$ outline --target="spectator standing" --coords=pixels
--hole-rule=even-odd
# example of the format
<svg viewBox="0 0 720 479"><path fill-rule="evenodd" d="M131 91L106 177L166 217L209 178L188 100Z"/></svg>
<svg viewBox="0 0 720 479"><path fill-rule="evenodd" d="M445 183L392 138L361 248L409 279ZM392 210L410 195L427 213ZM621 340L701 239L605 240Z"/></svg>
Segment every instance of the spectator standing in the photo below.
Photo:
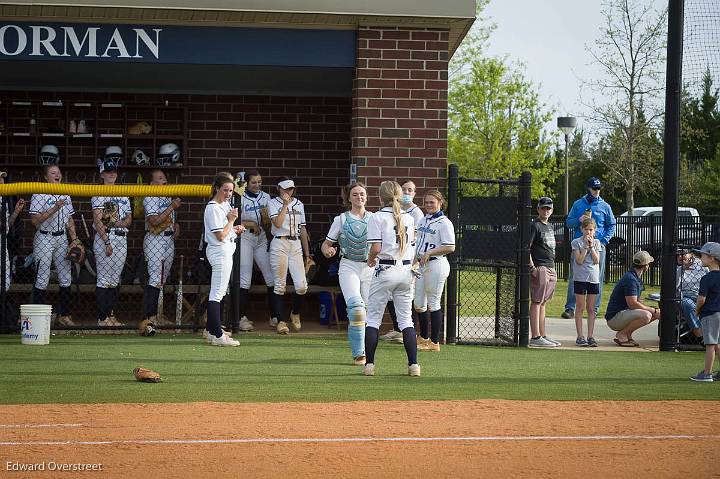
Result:
<svg viewBox="0 0 720 479"><path fill-rule="evenodd" d="M576 298L575 320L577 335L576 346L584 346L597 347L597 343L593 336L596 313L594 308L596 296L599 292L599 259L603 244L595 237L596 225L592 218L586 218L581 225L583 236L572 241L572 266L574 282L574 290ZM583 334L582 316L585 309L587 310L588 334L587 340Z"/></svg>
<svg viewBox="0 0 720 479"><path fill-rule="evenodd" d="M587 180L586 185L588 191L586 195L575 201L567 216L566 226L573 231L573 239L581 237L582 233L580 226L584 219L591 218L596 221L596 237L602 245L602 249L599 255L599 291L597 295L594 309L597 314L600 306L605 273L605 261L607 246L615 231L616 223L615 217L609 204L600 197L602 182L597 177L592 177ZM567 297L565 307L562 317L566 319L574 317L576 301L572 273L572 269L569 271Z"/></svg>
<svg viewBox="0 0 720 479"><path fill-rule="evenodd" d="M701 261L703 265L709 268L709 272L700 281L697 301L696 312L700 319L706 351L704 370L689 379L704 382L720 381L720 370L713 376L711 371L716 354L720 362L720 243L708 242L699 250L694 250L701 254Z"/></svg>

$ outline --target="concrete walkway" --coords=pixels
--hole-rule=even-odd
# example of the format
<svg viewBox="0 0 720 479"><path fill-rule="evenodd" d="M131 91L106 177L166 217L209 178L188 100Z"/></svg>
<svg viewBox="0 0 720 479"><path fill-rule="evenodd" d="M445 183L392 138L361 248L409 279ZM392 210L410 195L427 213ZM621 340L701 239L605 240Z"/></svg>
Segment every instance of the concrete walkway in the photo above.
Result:
<svg viewBox="0 0 720 479"><path fill-rule="evenodd" d="M598 348L579 347L574 344L577 336L576 332L574 319L552 318L547 317L546 320L546 331L547 335L561 342L562 346L558 349L589 350L606 350L630 352L633 351L659 351L658 323L654 322L649 325L639 329L633 334L633 338L641 347L621 347L613 342L616 332L609 328L604 318L597 318L595 326L594 336L598 343ZM587 337L587 319L583 318L583 325L584 336Z"/></svg>

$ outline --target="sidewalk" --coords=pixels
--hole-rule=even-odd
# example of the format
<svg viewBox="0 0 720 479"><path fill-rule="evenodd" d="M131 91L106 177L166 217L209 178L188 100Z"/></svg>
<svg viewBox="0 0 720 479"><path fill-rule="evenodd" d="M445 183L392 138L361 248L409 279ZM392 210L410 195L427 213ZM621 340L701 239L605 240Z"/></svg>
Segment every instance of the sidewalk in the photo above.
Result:
<svg viewBox="0 0 720 479"><path fill-rule="evenodd" d="M658 323L654 322L644 327L637 330L633 335L633 339L639 343L640 347L620 347L613 342L616 332L609 328L604 318L597 318L595 326L594 336L598 343L598 348L579 347L574 344L577 336L576 332L574 319L552 318L546 317L546 334L562 343L561 349L585 350L584 349L628 352L633 351L659 351ZM583 317L583 330L587 338L587 319Z"/></svg>

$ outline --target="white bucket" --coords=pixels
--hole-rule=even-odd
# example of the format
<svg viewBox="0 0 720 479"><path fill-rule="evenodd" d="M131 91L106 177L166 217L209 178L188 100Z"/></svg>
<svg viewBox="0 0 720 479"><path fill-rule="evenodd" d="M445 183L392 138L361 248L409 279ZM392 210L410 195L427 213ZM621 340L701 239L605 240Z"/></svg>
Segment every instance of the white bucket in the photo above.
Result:
<svg viewBox="0 0 720 479"><path fill-rule="evenodd" d="M52 306L48 305L25 304L20 306L21 336L21 343L31 345L45 345L49 344Z"/></svg>

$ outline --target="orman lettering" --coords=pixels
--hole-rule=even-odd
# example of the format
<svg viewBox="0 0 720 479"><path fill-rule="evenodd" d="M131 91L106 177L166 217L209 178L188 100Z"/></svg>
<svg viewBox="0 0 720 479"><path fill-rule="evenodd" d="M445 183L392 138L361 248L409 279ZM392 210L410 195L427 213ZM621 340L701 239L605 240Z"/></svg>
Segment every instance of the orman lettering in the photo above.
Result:
<svg viewBox="0 0 720 479"><path fill-rule="evenodd" d="M145 29L141 28L129 28L121 29L111 26L94 27L86 26L62 26L5 24L0 27L0 56L61 57L86 58L160 59L160 35L162 28Z"/></svg>

